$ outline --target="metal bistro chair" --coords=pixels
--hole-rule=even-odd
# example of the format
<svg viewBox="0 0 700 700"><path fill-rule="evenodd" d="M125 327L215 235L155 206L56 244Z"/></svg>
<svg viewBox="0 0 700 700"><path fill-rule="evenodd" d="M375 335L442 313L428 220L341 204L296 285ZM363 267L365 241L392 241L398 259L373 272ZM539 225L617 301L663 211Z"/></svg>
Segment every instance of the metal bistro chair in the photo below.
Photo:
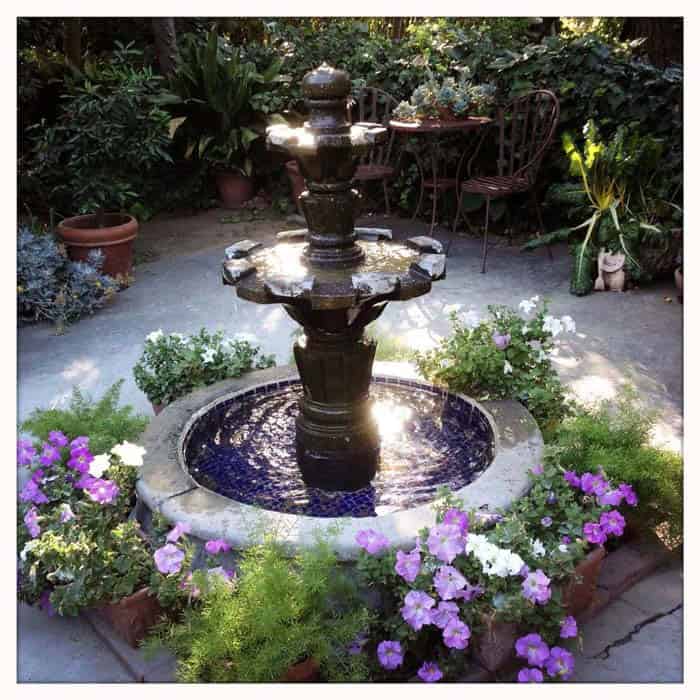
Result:
<svg viewBox="0 0 700 700"><path fill-rule="evenodd" d="M372 148L362 159L359 163L353 181L362 182L381 180L384 194L386 215L390 215L389 195L387 185L388 180L395 177L398 169L392 161L395 134L389 127L389 123L392 113L398 102L393 96L377 88L368 87L362 89L357 96L348 107L350 122L371 122L380 124L389 130L387 141ZM358 118L352 120L353 115Z"/></svg>
<svg viewBox="0 0 700 700"><path fill-rule="evenodd" d="M517 98L503 108L499 108L496 119L487 128L467 164L467 180L460 183L460 172L467 150L463 155L458 166L456 181L458 208L453 227L453 238L462 210L464 193L483 195L486 199L486 209L482 256L482 274L486 269L486 260L488 249L488 234L490 202L494 199L528 191L536 211L541 232L537 232L538 237L545 231L540 208L534 189L537 173L546 150L553 140L559 117L559 101L550 90L536 90ZM490 128L498 128L498 141L497 176L472 176L472 165ZM548 246L549 256L552 260L552 252Z"/></svg>

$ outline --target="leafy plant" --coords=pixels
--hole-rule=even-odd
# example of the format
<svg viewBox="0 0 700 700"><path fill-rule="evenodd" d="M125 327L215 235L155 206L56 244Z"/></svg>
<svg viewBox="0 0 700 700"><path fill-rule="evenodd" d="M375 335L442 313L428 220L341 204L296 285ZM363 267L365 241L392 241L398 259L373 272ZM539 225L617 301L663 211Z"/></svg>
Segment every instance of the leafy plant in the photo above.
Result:
<svg viewBox="0 0 700 700"><path fill-rule="evenodd" d="M17 236L17 301L19 318L26 321L48 320L54 322L58 333L62 333L66 324L73 322L85 315L90 315L103 306L116 293L118 286L114 279L100 272L105 256L97 251L92 251L86 262L75 262L68 259L64 249L50 233L36 233L26 227L20 227Z"/></svg>
<svg viewBox="0 0 700 700"><path fill-rule="evenodd" d="M72 396L67 408L35 409L26 420L21 423L20 429L24 432L32 434L37 440L48 441L50 431L58 430L67 435L89 435L93 451L97 453L106 452L115 445L125 441L134 442L145 428L148 422L147 417L134 414L133 406L128 405L119 407L119 397L124 382L123 378L111 386L99 400L94 400L80 390L77 386L73 388Z"/></svg>
<svg viewBox="0 0 700 700"><path fill-rule="evenodd" d="M66 92L62 95L58 120L53 125L42 122L30 128L34 138L33 169L30 175L45 183L51 203L61 211L73 211L96 214L98 227L102 225L105 210L124 210L143 198L149 176L162 164L172 162L168 150L170 143L168 128L170 117L161 107L171 98L164 90L162 78L154 74L149 67L135 67L132 61L138 52L130 46L119 45L107 61L85 64L84 73L78 73L74 81L66 83Z"/></svg>
<svg viewBox="0 0 700 700"><path fill-rule="evenodd" d="M179 56L176 72L171 81L172 89L180 99L170 109L175 118L173 123L175 144L186 157L195 160L202 159L249 176L252 175L251 144L263 134L266 123L262 108L262 95L272 89L279 76L279 61L272 61L265 70L259 71L254 62L243 60L237 51L214 31L207 35L204 45L194 34L185 37Z"/></svg>
<svg viewBox="0 0 700 700"><path fill-rule="evenodd" d="M238 377L247 371L274 366L274 357L260 354L260 349L247 342L225 338L222 332L210 333L203 328L196 334L187 337L178 333L164 334L161 330L155 331L147 336L142 355L133 370L136 383L154 405L165 405L201 386L206 386L224 379Z"/></svg>
<svg viewBox="0 0 700 700"><path fill-rule="evenodd" d="M520 308L529 315L534 312L532 318L524 319L513 309L502 306L489 306L489 317L481 321L472 316L462 320L453 315L453 334L442 340L438 348L416 356L416 363L421 374L431 381L445 385L452 390L466 393L480 400L495 399L514 399L523 403L537 420L542 430L547 432L568 413L570 407L565 397L565 392L550 360L556 344L555 336L565 330L573 330L576 326L570 317L556 318L548 314L546 304L539 305L539 297L521 302Z"/></svg>
<svg viewBox="0 0 700 700"><path fill-rule="evenodd" d="M290 558L280 545L269 539L263 544L246 550L241 559L235 587L214 584L202 597L200 609L186 609L177 623L161 623L148 645L153 648L163 645L173 651L178 659L177 678L183 682L262 682L279 681L291 665L312 658L319 664L323 679L333 681L357 681L366 679L366 667L363 657L348 655L347 648L369 625L370 615L358 598L355 587L343 572L330 546L323 542Z"/></svg>

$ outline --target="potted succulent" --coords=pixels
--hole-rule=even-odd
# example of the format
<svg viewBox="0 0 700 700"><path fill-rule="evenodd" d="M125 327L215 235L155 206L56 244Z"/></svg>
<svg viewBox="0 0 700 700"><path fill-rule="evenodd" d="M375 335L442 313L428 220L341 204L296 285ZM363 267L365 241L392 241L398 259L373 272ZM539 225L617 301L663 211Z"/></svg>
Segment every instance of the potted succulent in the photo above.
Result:
<svg viewBox="0 0 700 700"><path fill-rule="evenodd" d="M238 377L247 371L274 366L274 357L260 354L260 349L245 341L225 338L222 332L210 333L203 327L198 333L188 336L178 333L165 334L160 329L149 334L146 338L143 352L133 371L136 384L147 396L157 414L169 403L199 387L209 385L224 379Z"/></svg>
<svg viewBox="0 0 700 700"><path fill-rule="evenodd" d="M215 32L211 31L202 45L200 38L191 35L187 37L179 54L178 65L171 82L172 90L178 95L179 101L169 108L173 116L173 136L177 149L188 159L203 159L213 167L221 201L225 208L238 208L254 195L252 149L253 143L263 135L268 116L255 108L264 92L269 90L279 77L279 62L274 62L260 73L254 63L242 61L239 52Z"/></svg>
<svg viewBox="0 0 700 700"><path fill-rule="evenodd" d="M132 271L132 244L138 232L138 221L127 212L143 195L149 178L162 164L170 162L168 128L170 117L161 105L168 99L161 85L162 80L148 69L134 67L134 49L121 46L106 62L86 63L83 73L69 83L59 105L59 117L54 125L39 124L33 127L35 175L52 203L61 209L80 213L59 222L57 229L72 260L87 260L91 252L98 250L104 254L103 272L119 281L123 287L129 284Z"/></svg>

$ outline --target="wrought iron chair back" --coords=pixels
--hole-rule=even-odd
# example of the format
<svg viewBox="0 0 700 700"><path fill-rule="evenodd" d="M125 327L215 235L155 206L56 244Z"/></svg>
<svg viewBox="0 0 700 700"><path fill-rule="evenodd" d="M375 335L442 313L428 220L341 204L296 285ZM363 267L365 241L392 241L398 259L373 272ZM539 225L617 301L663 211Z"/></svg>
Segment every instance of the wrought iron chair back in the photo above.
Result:
<svg viewBox="0 0 700 700"><path fill-rule="evenodd" d="M365 87L358 94L349 106L349 118L351 122L370 122L382 124L387 129L393 112L399 101L388 93L378 88L370 87ZM392 165L391 161L395 137L394 131L390 129L387 141L372 148L359 162L370 166L374 165L387 167Z"/></svg>

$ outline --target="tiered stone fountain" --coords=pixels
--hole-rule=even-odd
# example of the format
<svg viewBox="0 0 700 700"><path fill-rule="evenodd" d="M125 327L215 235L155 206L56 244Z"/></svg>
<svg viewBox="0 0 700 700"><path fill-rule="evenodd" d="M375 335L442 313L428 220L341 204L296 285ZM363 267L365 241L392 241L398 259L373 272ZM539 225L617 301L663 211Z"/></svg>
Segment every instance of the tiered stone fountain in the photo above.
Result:
<svg viewBox="0 0 700 700"><path fill-rule="evenodd" d="M367 325L379 317L389 301L406 301L430 292L432 283L445 277L445 259L440 242L422 235L397 243L389 230L355 227L358 196L351 183L359 157L386 139L386 130L378 124L349 123L346 112L351 83L347 73L323 65L306 75L302 84L310 116L302 128L270 127L267 145L296 159L309 187L300 198L308 228L280 233L274 247L245 239L227 247L222 281L234 287L239 297L260 304L280 304L304 331L293 348L298 372L288 366L253 373L200 390L171 404L149 425L143 442L148 451L137 488L143 503L174 521L188 521L195 536L225 539L235 546L251 545L272 529L291 545L302 546L321 532L333 533L340 556L354 557L357 551L356 532L369 526L384 533L395 545L409 546L418 530L433 523L432 503L438 486L447 485L462 498L466 508L489 512L506 506L528 487L527 470L541 458L542 440L536 425L525 409L513 402L478 402L419 381L372 376L376 343L364 333Z"/></svg>

